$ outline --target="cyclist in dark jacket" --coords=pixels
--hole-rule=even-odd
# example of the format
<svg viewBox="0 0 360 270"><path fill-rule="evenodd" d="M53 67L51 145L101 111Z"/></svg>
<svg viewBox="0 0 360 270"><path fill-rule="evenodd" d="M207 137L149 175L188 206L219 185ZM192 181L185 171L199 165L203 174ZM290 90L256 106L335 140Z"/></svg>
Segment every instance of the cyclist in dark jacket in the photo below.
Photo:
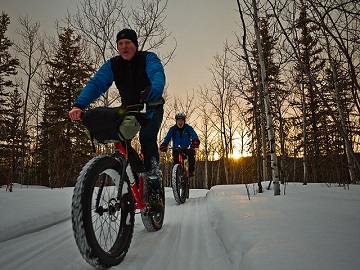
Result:
<svg viewBox="0 0 360 270"><path fill-rule="evenodd" d="M167 150L168 145L171 139L172 140L173 150L173 156L174 164L178 164L178 152L175 148L188 148L184 151L188 157L189 165L189 177L193 177L195 169L195 151L199 146L200 142L196 133L193 128L189 125L185 123L186 116L182 113L178 113L175 117L176 121L176 124L170 128L160 147L160 151L164 152L168 151Z"/></svg>
<svg viewBox="0 0 360 270"><path fill-rule="evenodd" d="M81 113L90 103L99 98L101 94L105 93L114 82L119 91L121 97L122 105L126 106L141 103L142 101L151 102L159 100L162 96L165 84L165 78L164 69L159 58L155 53L138 50L138 43L137 36L134 30L128 29L123 29L117 34L116 41L118 50L120 55L112 58L105 62L96 73L88 82L78 97L69 113L71 120L81 120ZM149 191L161 192L161 180L159 168L159 157L157 141L157 135L160 128L163 116L163 105L158 105L147 113L148 123L142 126L140 132L140 140L142 152L144 156L144 164L148 179Z"/></svg>

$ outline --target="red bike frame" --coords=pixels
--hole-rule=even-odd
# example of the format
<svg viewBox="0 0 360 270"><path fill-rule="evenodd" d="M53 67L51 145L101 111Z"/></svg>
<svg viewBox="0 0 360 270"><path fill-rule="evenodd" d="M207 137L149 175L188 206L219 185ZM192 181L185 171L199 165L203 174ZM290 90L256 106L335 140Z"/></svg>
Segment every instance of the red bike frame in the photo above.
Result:
<svg viewBox="0 0 360 270"><path fill-rule="evenodd" d="M139 184L137 184L134 177L133 182L130 178L130 185L135 201L135 209L142 210L146 207L144 203L143 204L144 194L144 176L141 174L139 174ZM122 155L124 156L128 165L128 157L126 147L120 142L116 142L115 145L115 151L117 151ZM126 140L125 145L127 145L127 141Z"/></svg>
<svg viewBox="0 0 360 270"><path fill-rule="evenodd" d="M188 169L185 165L184 161L183 160L183 153L179 152L181 153L178 153L178 161L180 165L181 163L185 171L186 177L188 177Z"/></svg>

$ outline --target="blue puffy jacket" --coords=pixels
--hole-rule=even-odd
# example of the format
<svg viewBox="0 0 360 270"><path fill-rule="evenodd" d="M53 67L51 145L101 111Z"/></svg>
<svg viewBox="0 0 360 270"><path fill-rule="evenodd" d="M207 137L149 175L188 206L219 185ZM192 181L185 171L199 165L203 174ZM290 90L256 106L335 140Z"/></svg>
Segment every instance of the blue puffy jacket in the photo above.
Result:
<svg viewBox="0 0 360 270"><path fill-rule="evenodd" d="M183 148L187 147L191 145L193 140L199 140L198 136L194 130L190 125L186 124L185 124L183 129L182 132L182 137L180 131L177 125L176 124L170 128L165 138L164 139L163 144L168 145L170 141L171 140L172 140L172 144L174 148L180 147Z"/></svg>
<svg viewBox="0 0 360 270"><path fill-rule="evenodd" d="M111 59L108 59L99 69L96 73L88 82L78 97L73 105L74 106L84 109L92 102L98 98L107 91L114 81L114 74L111 65ZM145 101L150 102L155 101L161 98L164 90L165 82L165 76L163 67L160 60L155 53L150 52L146 52L146 59L145 71L151 85L147 100ZM150 112L146 115L150 118L152 117L152 112ZM141 53L145 53L138 51L137 54Z"/></svg>

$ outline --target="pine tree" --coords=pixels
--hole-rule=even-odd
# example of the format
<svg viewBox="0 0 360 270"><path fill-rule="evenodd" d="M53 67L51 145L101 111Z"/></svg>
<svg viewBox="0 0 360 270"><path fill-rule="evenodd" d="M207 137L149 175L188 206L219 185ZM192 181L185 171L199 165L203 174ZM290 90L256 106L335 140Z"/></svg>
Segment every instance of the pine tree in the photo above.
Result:
<svg viewBox="0 0 360 270"><path fill-rule="evenodd" d="M341 119L340 118L337 108L337 99L336 95L338 95L339 102L345 119L346 126L346 130L350 131L354 129L355 125L351 125L350 115L351 109L353 105L353 101L351 93L351 82L348 77L346 73L347 71L342 68L340 64L335 66L337 78L335 83L334 78L333 70L329 68L325 68L325 75L323 89L323 94L326 95L328 101L332 108L334 114L336 115L337 119ZM321 151L327 155L331 155L335 154L344 153L344 140L334 122L329 119L326 123L327 131L326 137L322 146ZM335 87L339 92L335 94Z"/></svg>
<svg viewBox="0 0 360 270"><path fill-rule="evenodd" d="M82 46L80 36L74 37L73 29L67 28L59 35L59 41L57 52L52 59L47 62L49 73L48 79L44 82L45 92L45 104L43 118L41 125L40 157L41 177L43 181L48 181L48 186L53 187L66 186L72 184L81 167L87 159L90 147L87 143L87 138L81 123L73 123L68 116L68 112L76 98L94 70L89 62L87 55Z"/></svg>
<svg viewBox="0 0 360 270"><path fill-rule="evenodd" d="M9 172L9 156L10 152L9 147L7 140L9 133L8 125L9 121L9 113L8 115L9 107L9 89L15 87L15 83L9 77L17 73L16 69L19 63L18 60L12 57L9 51L10 48L13 44L6 36L5 34L10 23L10 18L6 13L2 12L0 16L0 173L0 179L7 179ZM6 184L0 181L0 184Z"/></svg>
<svg viewBox="0 0 360 270"><path fill-rule="evenodd" d="M300 49L300 62L295 66L296 74L295 81L301 90L302 93L301 102L297 104L302 107L303 129L302 140L303 140L304 176L304 184L308 183L308 178L311 174L313 180L317 179L316 170L316 163L321 154L321 135L325 128L327 127L322 125L326 116L323 106L321 106L321 101L314 88L314 83L318 83L320 71L324 68L325 61L320 56L322 50L318 45L318 39L314 37L318 28L311 24L307 16L307 5L301 0L301 9L296 27L301 30L301 35L297 41Z"/></svg>
<svg viewBox="0 0 360 270"><path fill-rule="evenodd" d="M266 69L266 79L268 84L268 88L270 100L270 104L273 120L274 118L274 127L276 139L278 142L279 140L282 146L284 142L280 131L283 124L283 119L281 113L281 108L283 100L283 96L288 94L280 87L284 84L280 79L280 70L279 66L275 61L275 48L278 40L269 32L269 16L267 16L259 19L260 27L259 28L265 63ZM267 157L266 151L268 150L266 143L268 140L266 132L266 124L263 101L261 97L256 107L258 121L262 126L261 131L262 135L261 142L258 142L258 147L262 148L263 158L263 176L266 181L268 179L267 175L268 171L267 166L268 163L266 159ZM258 85L262 85L259 64L259 56L256 41L254 41L252 48L253 48L252 52L253 60L258 68L253 70L257 80ZM253 95L257 94L262 97L263 93L256 93L262 87L258 87L258 89L253 90Z"/></svg>
<svg viewBox="0 0 360 270"><path fill-rule="evenodd" d="M10 176L8 179L9 184L16 182L18 183L22 183L19 173L19 169L21 154L21 144L22 140L21 138L22 134L21 133L21 118L22 114L21 110L23 105L23 101L19 92L16 88L13 92L9 94L9 105L8 116L9 118L6 124L8 128L8 135L7 140L10 151L9 160L9 168L11 169Z"/></svg>

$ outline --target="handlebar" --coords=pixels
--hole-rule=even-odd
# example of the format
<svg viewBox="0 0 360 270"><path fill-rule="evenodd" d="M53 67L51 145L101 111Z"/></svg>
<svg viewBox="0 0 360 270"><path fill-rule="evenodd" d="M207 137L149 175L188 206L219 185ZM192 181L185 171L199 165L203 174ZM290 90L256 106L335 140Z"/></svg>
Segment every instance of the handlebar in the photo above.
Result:
<svg viewBox="0 0 360 270"><path fill-rule="evenodd" d="M125 107L125 112L129 112L130 113L132 112L141 113L145 114L147 111L147 107L149 106L153 106L160 105L164 104L164 99L162 98L158 100L153 102L145 102L143 103L130 105Z"/></svg>
<svg viewBox="0 0 360 270"><path fill-rule="evenodd" d="M196 150L190 145L186 147L170 147L166 149L169 150L175 150L179 152L177 153L184 153L186 149L187 150L192 149ZM164 152L166 152L165 150Z"/></svg>
<svg viewBox="0 0 360 270"><path fill-rule="evenodd" d="M164 103L164 99L162 98L154 102L147 102L136 104L131 105L122 107L122 106L118 109L117 113L120 115L124 116L130 114L146 114L148 111L148 107L165 104ZM82 111L81 114L81 119L83 119L84 115L90 111ZM108 108L111 109L116 109L114 108Z"/></svg>
<svg viewBox="0 0 360 270"><path fill-rule="evenodd" d="M191 149L192 148L190 144L189 146L185 147L170 147L166 149L171 150L181 150L179 151L184 150Z"/></svg>

